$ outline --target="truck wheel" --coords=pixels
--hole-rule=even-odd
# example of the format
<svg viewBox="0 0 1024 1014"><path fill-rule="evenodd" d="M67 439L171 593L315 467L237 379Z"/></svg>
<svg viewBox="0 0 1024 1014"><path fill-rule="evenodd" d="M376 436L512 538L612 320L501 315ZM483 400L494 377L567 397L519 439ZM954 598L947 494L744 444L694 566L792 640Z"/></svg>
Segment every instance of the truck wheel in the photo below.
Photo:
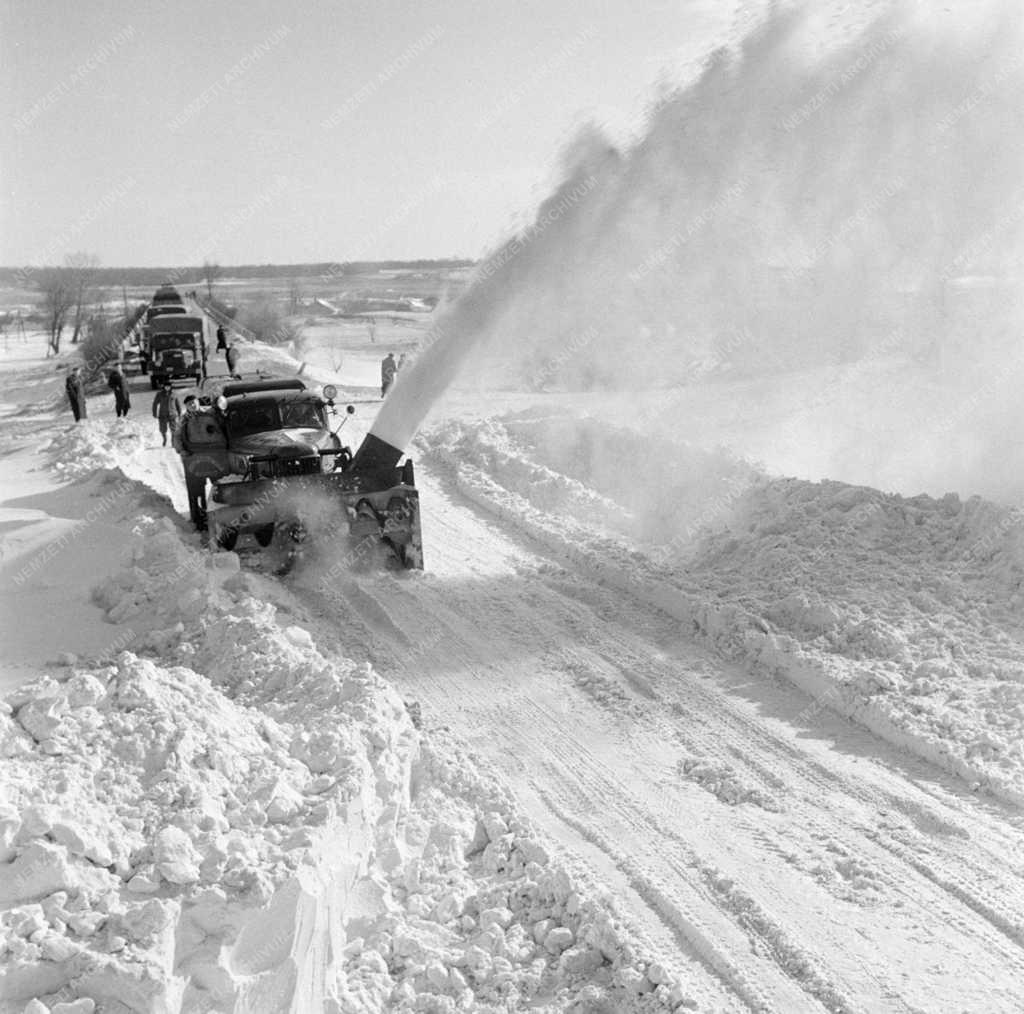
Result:
<svg viewBox="0 0 1024 1014"><path fill-rule="evenodd" d="M237 543L239 533L237 528L226 526L222 527L218 527L216 531L216 542L218 547L226 551L232 551Z"/></svg>

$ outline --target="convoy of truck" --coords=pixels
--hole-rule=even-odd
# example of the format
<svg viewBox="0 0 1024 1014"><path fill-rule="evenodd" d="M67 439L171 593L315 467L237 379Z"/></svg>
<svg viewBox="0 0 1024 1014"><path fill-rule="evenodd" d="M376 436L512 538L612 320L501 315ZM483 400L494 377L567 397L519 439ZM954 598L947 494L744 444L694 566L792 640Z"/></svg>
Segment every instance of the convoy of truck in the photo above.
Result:
<svg viewBox="0 0 1024 1014"><path fill-rule="evenodd" d="M349 564L422 570L423 556L418 493L411 459L400 463L404 453L370 433L355 454L340 441L334 387L312 390L301 378L257 375L246 378L207 375L207 330L212 326L204 311L192 312L173 286L161 286L145 312L140 339L139 363L155 389L166 381L183 381L195 388L202 409L183 420L180 447L193 522L222 549L231 550L238 544L281 550L286 570L301 556L306 540L347 538Z"/></svg>
<svg viewBox="0 0 1024 1014"><path fill-rule="evenodd" d="M204 314L190 314L177 289L169 284L157 289L147 310L141 332L139 357L141 372L150 375L150 386L155 389L166 380L189 380L198 385L206 375L207 343L206 339L208 324Z"/></svg>

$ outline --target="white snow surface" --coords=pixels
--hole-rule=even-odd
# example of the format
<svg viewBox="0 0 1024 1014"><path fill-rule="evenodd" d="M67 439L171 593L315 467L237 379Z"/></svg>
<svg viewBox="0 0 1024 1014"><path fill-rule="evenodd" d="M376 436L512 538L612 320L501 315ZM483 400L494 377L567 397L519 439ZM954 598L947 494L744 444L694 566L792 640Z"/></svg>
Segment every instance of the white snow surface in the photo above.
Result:
<svg viewBox="0 0 1024 1014"><path fill-rule="evenodd" d="M1010 802L1024 805L1024 645L1020 644L1024 548L1023 513L974 497L905 497L841 483L767 477L728 454L657 440L594 418L577 419L559 411L528 410L478 424L452 422L434 428L420 443L452 470L462 491L588 572L674 616L720 653L790 679L809 694L886 738Z"/></svg>
<svg viewBox="0 0 1024 1014"><path fill-rule="evenodd" d="M6 1012L337 1011L671 1010L690 998L685 985L630 940L603 891L559 860L502 787L442 730L418 732L400 695L366 663L319 651L315 635L289 615L288 595L241 568L238 556L203 548L172 508L180 499L172 452L154 447L151 420L114 421L94 402L88 423L60 426L50 443L13 432L14 458L26 473L47 459L60 476L30 509L7 507L15 534L5 537L6 577L19 594L42 602L58 568L81 564L80 543L98 538L101 551L89 574L91 616L66 616L72 624L107 626L105 647L75 653L59 649L77 640L55 614L42 672L12 689L0 705L0 1009ZM45 503L72 516L66 529L39 509ZM11 615L6 618L12 649L21 644Z"/></svg>
<svg viewBox="0 0 1024 1014"><path fill-rule="evenodd" d="M558 395L488 418L483 400L436 420L418 441L427 573L347 573L342 548L321 545L284 581L231 553L212 552L187 530L177 457L162 447L144 410L121 422L95 397L87 424L10 407L4 424L3 587L14 682L2 711L0 1011L544 1011L1013 1012L1024 1008L1024 909L1017 603L1021 559L1018 513L975 498L902 498L860 486L776 478L725 449L648 438L642 412L631 425L567 411ZM38 362L17 383L55 384Z"/></svg>

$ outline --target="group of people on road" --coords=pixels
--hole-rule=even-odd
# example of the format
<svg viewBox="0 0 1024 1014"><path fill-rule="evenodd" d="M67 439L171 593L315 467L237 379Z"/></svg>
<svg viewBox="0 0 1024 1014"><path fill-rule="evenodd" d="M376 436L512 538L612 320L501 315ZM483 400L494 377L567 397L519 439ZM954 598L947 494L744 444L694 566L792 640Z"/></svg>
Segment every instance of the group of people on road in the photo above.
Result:
<svg viewBox="0 0 1024 1014"><path fill-rule="evenodd" d="M167 442L167 433L173 429L182 413L180 405L173 396L171 381L164 381L153 402L153 416L159 421L164 447ZM86 377L81 366L75 366L70 369L65 382L65 389L73 416L76 423L87 417ZM129 385L119 365L108 372L107 385L114 395L115 403L115 415L119 418L127 416L131 406ZM239 353L234 344L229 344L223 326L217 326L217 351L224 351L228 374L237 376Z"/></svg>
<svg viewBox="0 0 1024 1014"><path fill-rule="evenodd" d="M158 424L163 447L167 447L169 435L173 446L182 458L191 519L198 530L206 530L206 486L208 477L195 463L209 457L193 452L193 428L214 425L223 429L223 420L217 405L204 409L195 394L189 394L182 401L176 396L171 379L164 379L152 402L152 415ZM87 418L86 376L82 366L73 366L66 377L65 390L76 423ZM114 395L116 417L127 417L131 404L129 385L119 364L107 373L107 386ZM228 374L237 376L239 353L236 347L229 343L224 327L217 326L217 351L224 351Z"/></svg>
<svg viewBox="0 0 1024 1014"><path fill-rule="evenodd" d="M87 417L86 379L81 366L75 366L69 372L65 382L65 389L73 416L76 423ZM108 373L107 385L114 395L115 403L115 413L118 418L126 417L131 406L130 394L126 378L118 366Z"/></svg>
<svg viewBox="0 0 1024 1014"><path fill-rule="evenodd" d="M393 352L389 352L387 356L381 361L381 398L385 397L388 391L394 383L405 362L406 356L404 353L396 360Z"/></svg>

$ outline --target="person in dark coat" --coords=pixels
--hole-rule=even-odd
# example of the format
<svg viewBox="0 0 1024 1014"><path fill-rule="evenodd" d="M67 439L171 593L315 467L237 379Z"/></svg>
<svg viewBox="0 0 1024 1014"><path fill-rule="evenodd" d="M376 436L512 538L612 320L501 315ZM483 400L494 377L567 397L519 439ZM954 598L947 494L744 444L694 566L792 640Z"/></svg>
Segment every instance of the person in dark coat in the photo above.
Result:
<svg viewBox="0 0 1024 1014"><path fill-rule="evenodd" d="M216 332L217 343L216 346L216 351L226 351L228 347L227 345L226 334L223 326L218 326Z"/></svg>
<svg viewBox="0 0 1024 1014"><path fill-rule="evenodd" d="M165 380L153 400L152 415L157 419L164 447L167 445L168 432L174 433L181 415L181 405L173 393L173 388L170 380Z"/></svg>
<svg viewBox="0 0 1024 1014"><path fill-rule="evenodd" d="M386 393L393 383L397 372L397 365L393 353L389 353L382 361L381 366L381 398L385 397Z"/></svg>
<svg viewBox="0 0 1024 1014"><path fill-rule="evenodd" d="M233 377L236 373L236 370L239 354L234 345L229 345L225 352L225 358L228 371Z"/></svg>
<svg viewBox="0 0 1024 1014"><path fill-rule="evenodd" d="M110 372L108 379L108 387L113 391L115 399L115 412L117 417L126 417L130 408L130 395L125 378L120 369L116 368Z"/></svg>
<svg viewBox="0 0 1024 1014"><path fill-rule="evenodd" d="M207 525L206 476L197 475L192 463L194 452L189 437L190 422L200 414L201 408L196 395L188 395L184 402L184 413L180 417L174 433L173 443L175 448L181 456L185 478L190 518L198 531L206 531Z"/></svg>
<svg viewBox="0 0 1024 1014"><path fill-rule="evenodd" d="M84 382L81 372L81 368L76 366L71 371L66 380L66 391L74 417L76 423L87 416L87 408Z"/></svg>

